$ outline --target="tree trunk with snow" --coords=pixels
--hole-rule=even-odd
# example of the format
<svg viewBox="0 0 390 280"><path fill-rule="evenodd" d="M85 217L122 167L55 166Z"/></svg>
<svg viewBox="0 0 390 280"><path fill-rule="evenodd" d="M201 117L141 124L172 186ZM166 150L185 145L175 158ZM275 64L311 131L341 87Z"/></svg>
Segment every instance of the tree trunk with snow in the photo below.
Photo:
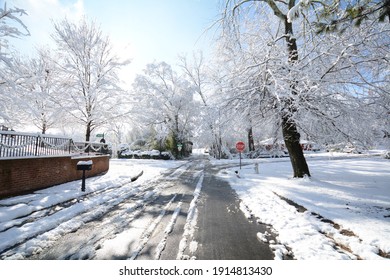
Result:
<svg viewBox="0 0 390 280"><path fill-rule="evenodd" d="M310 176L310 172L303 153L300 143L300 135L297 129L296 123L287 116L282 117L282 129L284 141L287 149L289 153L290 159L293 169L294 177L301 178L305 176Z"/></svg>
<svg viewBox="0 0 390 280"><path fill-rule="evenodd" d="M46 133L47 127L46 122L43 122L42 129L41 133L44 134Z"/></svg>
<svg viewBox="0 0 390 280"><path fill-rule="evenodd" d="M91 122L89 122L86 124L86 128L85 141L88 141L86 142L90 141L92 129L92 125Z"/></svg>
<svg viewBox="0 0 390 280"><path fill-rule="evenodd" d="M253 129L251 126L248 130L248 146L249 152L251 152L255 150L254 143L253 133Z"/></svg>
<svg viewBox="0 0 390 280"><path fill-rule="evenodd" d="M298 131L297 126L293 118L293 116L297 109L295 107L292 103L291 100L287 100L284 104L286 108L282 108L287 111L282 115L282 128L283 136L285 143L287 149L289 153L291 163L293 168L294 176L295 177L301 178L305 176L310 176L310 172L300 144L300 135ZM292 65L298 61L298 48L296 42L296 40L293 36L293 27L291 22L289 22L286 15L284 21L289 63ZM295 89L296 81L292 80L290 84L291 95L295 95L297 94Z"/></svg>

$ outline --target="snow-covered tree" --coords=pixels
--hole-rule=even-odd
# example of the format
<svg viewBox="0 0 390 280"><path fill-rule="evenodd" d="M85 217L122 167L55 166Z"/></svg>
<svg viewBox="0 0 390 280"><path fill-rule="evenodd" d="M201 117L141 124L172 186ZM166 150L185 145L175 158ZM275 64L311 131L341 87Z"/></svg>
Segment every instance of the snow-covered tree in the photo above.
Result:
<svg viewBox="0 0 390 280"><path fill-rule="evenodd" d="M388 83L384 77L388 73L389 37L389 29L369 20L362 22L362 28L351 28L340 34L318 34L312 26L307 24L307 20L315 16L315 11L309 10L298 20L295 16L298 1L280 1L265 0L261 1L227 1L222 30L223 48L219 55L231 74L226 76L223 90L225 94L225 103L227 107L239 113L246 118L249 113L251 120L273 119L281 129L286 146L290 155L295 177L302 177L310 173L300 146L301 133L327 141L336 141L342 139L364 141L369 138L367 134L374 118L367 106L371 96L388 94Z"/></svg>
<svg viewBox="0 0 390 280"><path fill-rule="evenodd" d="M224 156L221 136L221 131L219 126L220 122L220 113L217 104L214 104L212 97L215 90L215 87L212 82L212 76L209 68L204 59L203 52L198 52L193 55L192 60L185 56L179 56L180 63L179 65L187 79L191 83L196 94L201 101L201 109L198 114L200 126L199 127L202 131L202 137L206 137L209 142L210 148L209 153L218 159L222 158Z"/></svg>
<svg viewBox="0 0 390 280"><path fill-rule="evenodd" d="M66 19L54 24L55 30L53 37L57 45L57 49L59 56L58 62L62 73L61 75L63 92L62 99L58 101L70 115L85 127L85 140L89 141L93 130L126 115L125 95L123 90L119 87L118 70L128 62L122 62L113 54L111 44L109 38L103 34L99 27L93 22L89 22L84 18L78 23L73 23Z"/></svg>
<svg viewBox="0 0 390 280"><path fill-rule="evenodd" d="M143 123L150 126L154 126L154 129L158 135L158 141L164 139L168 147L175 155L179 155L177 144L186 142L191 134L193 119L196 113L193 100L194 90L191 84L184 77L179 75L173 70L171 66L164 62L148 64L143 75L138 75L135 80L133 87L134 95L138 102L136 108L138 119Z"/></svg>
<svg viewBox="0 0 390 280"><path fill-rule="evenodd" d="M20 59L18 64L19 70L22 75L17 84L16 90L19 97L24 102L19 102L19 106L18 111L22 112L23 119L28 121L27 125L33 123L44 135L47 130L53 127L61 121L63 117L63 111L57 101L62 93L61 84L60 82L61 78L60 72L49 49L39 49L37 58L27 59Z"/></svg>
<svg viewBox="0 0 390 280"><path fill-rule="evenodd" d="M300 135L294 117L297 111L296 105L294 101L297 95L296 84L297 82L288 69L295 67L299 60L298 47L292 24L288 19L288 12L294 5L295 1L285 2L270 1L261 1L260 5L265 4L273 13L279 21L279 28L283 30L280 32L282 37L285 42L286 50L279 54L280 59L276 62L280 64L279 72L286 76L282 83L278 83L279 88L277 92L277 97L278 103L276 104L279 110L280 121L285 143L289 153L294 172L294 177L310 176L310 172L300 145ZM225 16L223 20L224 27L223 36L233 36L228 39L238 43L234 48L251 48L251 45L247 45L239 38L246 32L245 28L251 28L250 24L244 26L240 26L241 12L247 12L247 18L251 18L251 20L258 19L259 7L254 7L254 13L248 7L244 7L247 2L251 6L257 6L258 1L227 1ZM259 93L260 95L267 90L263 88ZM264 79L259 83L264 85ZM278 6L283 6L283 10Z"/></svg>
<svg viewBox="0 0 390 280"><path fill-rule="evenodd" d="M22 36L30 35L28 29L19 17L27 14L24 10L19 8L8 8L5 2L4 6L0 8L0 122L8 123L10 120L10 108L12 103L14 103L16 97L14 93L15 89L15 83L20 74L17 72L17 68L13 60L9 46L8 41L9 38L19 38Z"/></svg>
<svg viewBox="0 0 390 280"><path fill-rule="evenodd" d="M355 26L360 26L365 20L370 19L378 20L379 22L390 21L390 0L315 0L317 1L309 0L299 0L295 5L294 9L290 11L291 17L299 16L301 10L310 8L316 10L317 17L314 23L318 29L318 32L338 31L342 32L351 27L351 22Z"/></svg>
<svg viewBox="0 0 390 280"><path fill-rule="evenodd" d="M14 7L15 8L8 8L5 2L4 7L0 7L0 46L1 60L6 61L5 52L9 47L7 38L21 38L19 37L30 35L27 27L19 17L24 16L22 15L27 15L26 11L22 9Z"/></svg>

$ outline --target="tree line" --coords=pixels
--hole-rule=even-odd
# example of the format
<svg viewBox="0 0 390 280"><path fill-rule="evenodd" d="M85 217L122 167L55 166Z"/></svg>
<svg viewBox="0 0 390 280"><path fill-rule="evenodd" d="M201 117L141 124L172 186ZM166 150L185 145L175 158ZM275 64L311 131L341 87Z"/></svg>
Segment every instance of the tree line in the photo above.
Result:
<svg viewBox="0 0 390 280"><path fill-rule="evenodd" d="M4 123L29 120L44 133L50 128L61 125L58 121L65 118L67 125L73 122L84 127L85 140L90 140L92 132L101 127L110 127L117 137L116 142L128 141L123 133L124 124L132 123L132 140L143 139L151 148L168 149L177 154L177 144L195 140L208 146L211 154L217 158L226 157L234 141L247 138L249 150L254 150L256 141L268 138L283 139L291 160L294 178L311 175L300 145L302 138L329 145L347 141L368 147L380 139L388 139L390 131L390 33L388 0L343 1L339 0L226 0L221 2L221 10L212 28L217 35L213 47L213 55L205 57L202 52L196 52L191 56L179 56L177 65L170 65L164 62L151 62L135 79L131 88L126 90L119 86L118 72L129 62L120 60L113 52L109 37L103 34L96 23L83 18L80 22L74 23L64 20L54 24L53 39L56 49L40 49L36 58L24 59L7 51L7 37L28 35L28 29L16 15L23 14L23 10L3 8L0 12L1 65L0 70L0 117ZM17 21L20 28L16 29L7 24L5 19Z"/></svg>

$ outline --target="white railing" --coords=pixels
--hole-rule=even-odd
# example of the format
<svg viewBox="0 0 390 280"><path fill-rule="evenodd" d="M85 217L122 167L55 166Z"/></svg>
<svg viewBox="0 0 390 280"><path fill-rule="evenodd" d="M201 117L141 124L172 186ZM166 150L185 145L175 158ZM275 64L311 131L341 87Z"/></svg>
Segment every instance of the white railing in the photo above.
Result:
<svg viewBox="0 0 390 280"><path fill-rule="evenodd" d="M55 155L95 153L103 154L107 154L109 150L108 145L104 143L82 142L74 142L71 138L67 138L55 136L51 136L44 134L40 134L22 133L10 131L0 131L0 158L15 158L20 157L43 156L50 156Z"/></svg>

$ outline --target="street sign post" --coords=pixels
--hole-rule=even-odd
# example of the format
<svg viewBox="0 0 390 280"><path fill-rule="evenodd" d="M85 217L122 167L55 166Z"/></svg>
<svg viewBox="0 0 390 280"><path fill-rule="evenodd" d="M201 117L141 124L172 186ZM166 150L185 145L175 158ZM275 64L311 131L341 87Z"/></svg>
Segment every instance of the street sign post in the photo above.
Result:
<svg viewBox="0 0 390 280"><path fill-rule="evenodd" d="M236 143L236 148L239 153L240 159L240 170L241 168L241 157L242 159L241 154L243 150L244 152L245 147L245 143L241 141L240 141Z"/></svg>

